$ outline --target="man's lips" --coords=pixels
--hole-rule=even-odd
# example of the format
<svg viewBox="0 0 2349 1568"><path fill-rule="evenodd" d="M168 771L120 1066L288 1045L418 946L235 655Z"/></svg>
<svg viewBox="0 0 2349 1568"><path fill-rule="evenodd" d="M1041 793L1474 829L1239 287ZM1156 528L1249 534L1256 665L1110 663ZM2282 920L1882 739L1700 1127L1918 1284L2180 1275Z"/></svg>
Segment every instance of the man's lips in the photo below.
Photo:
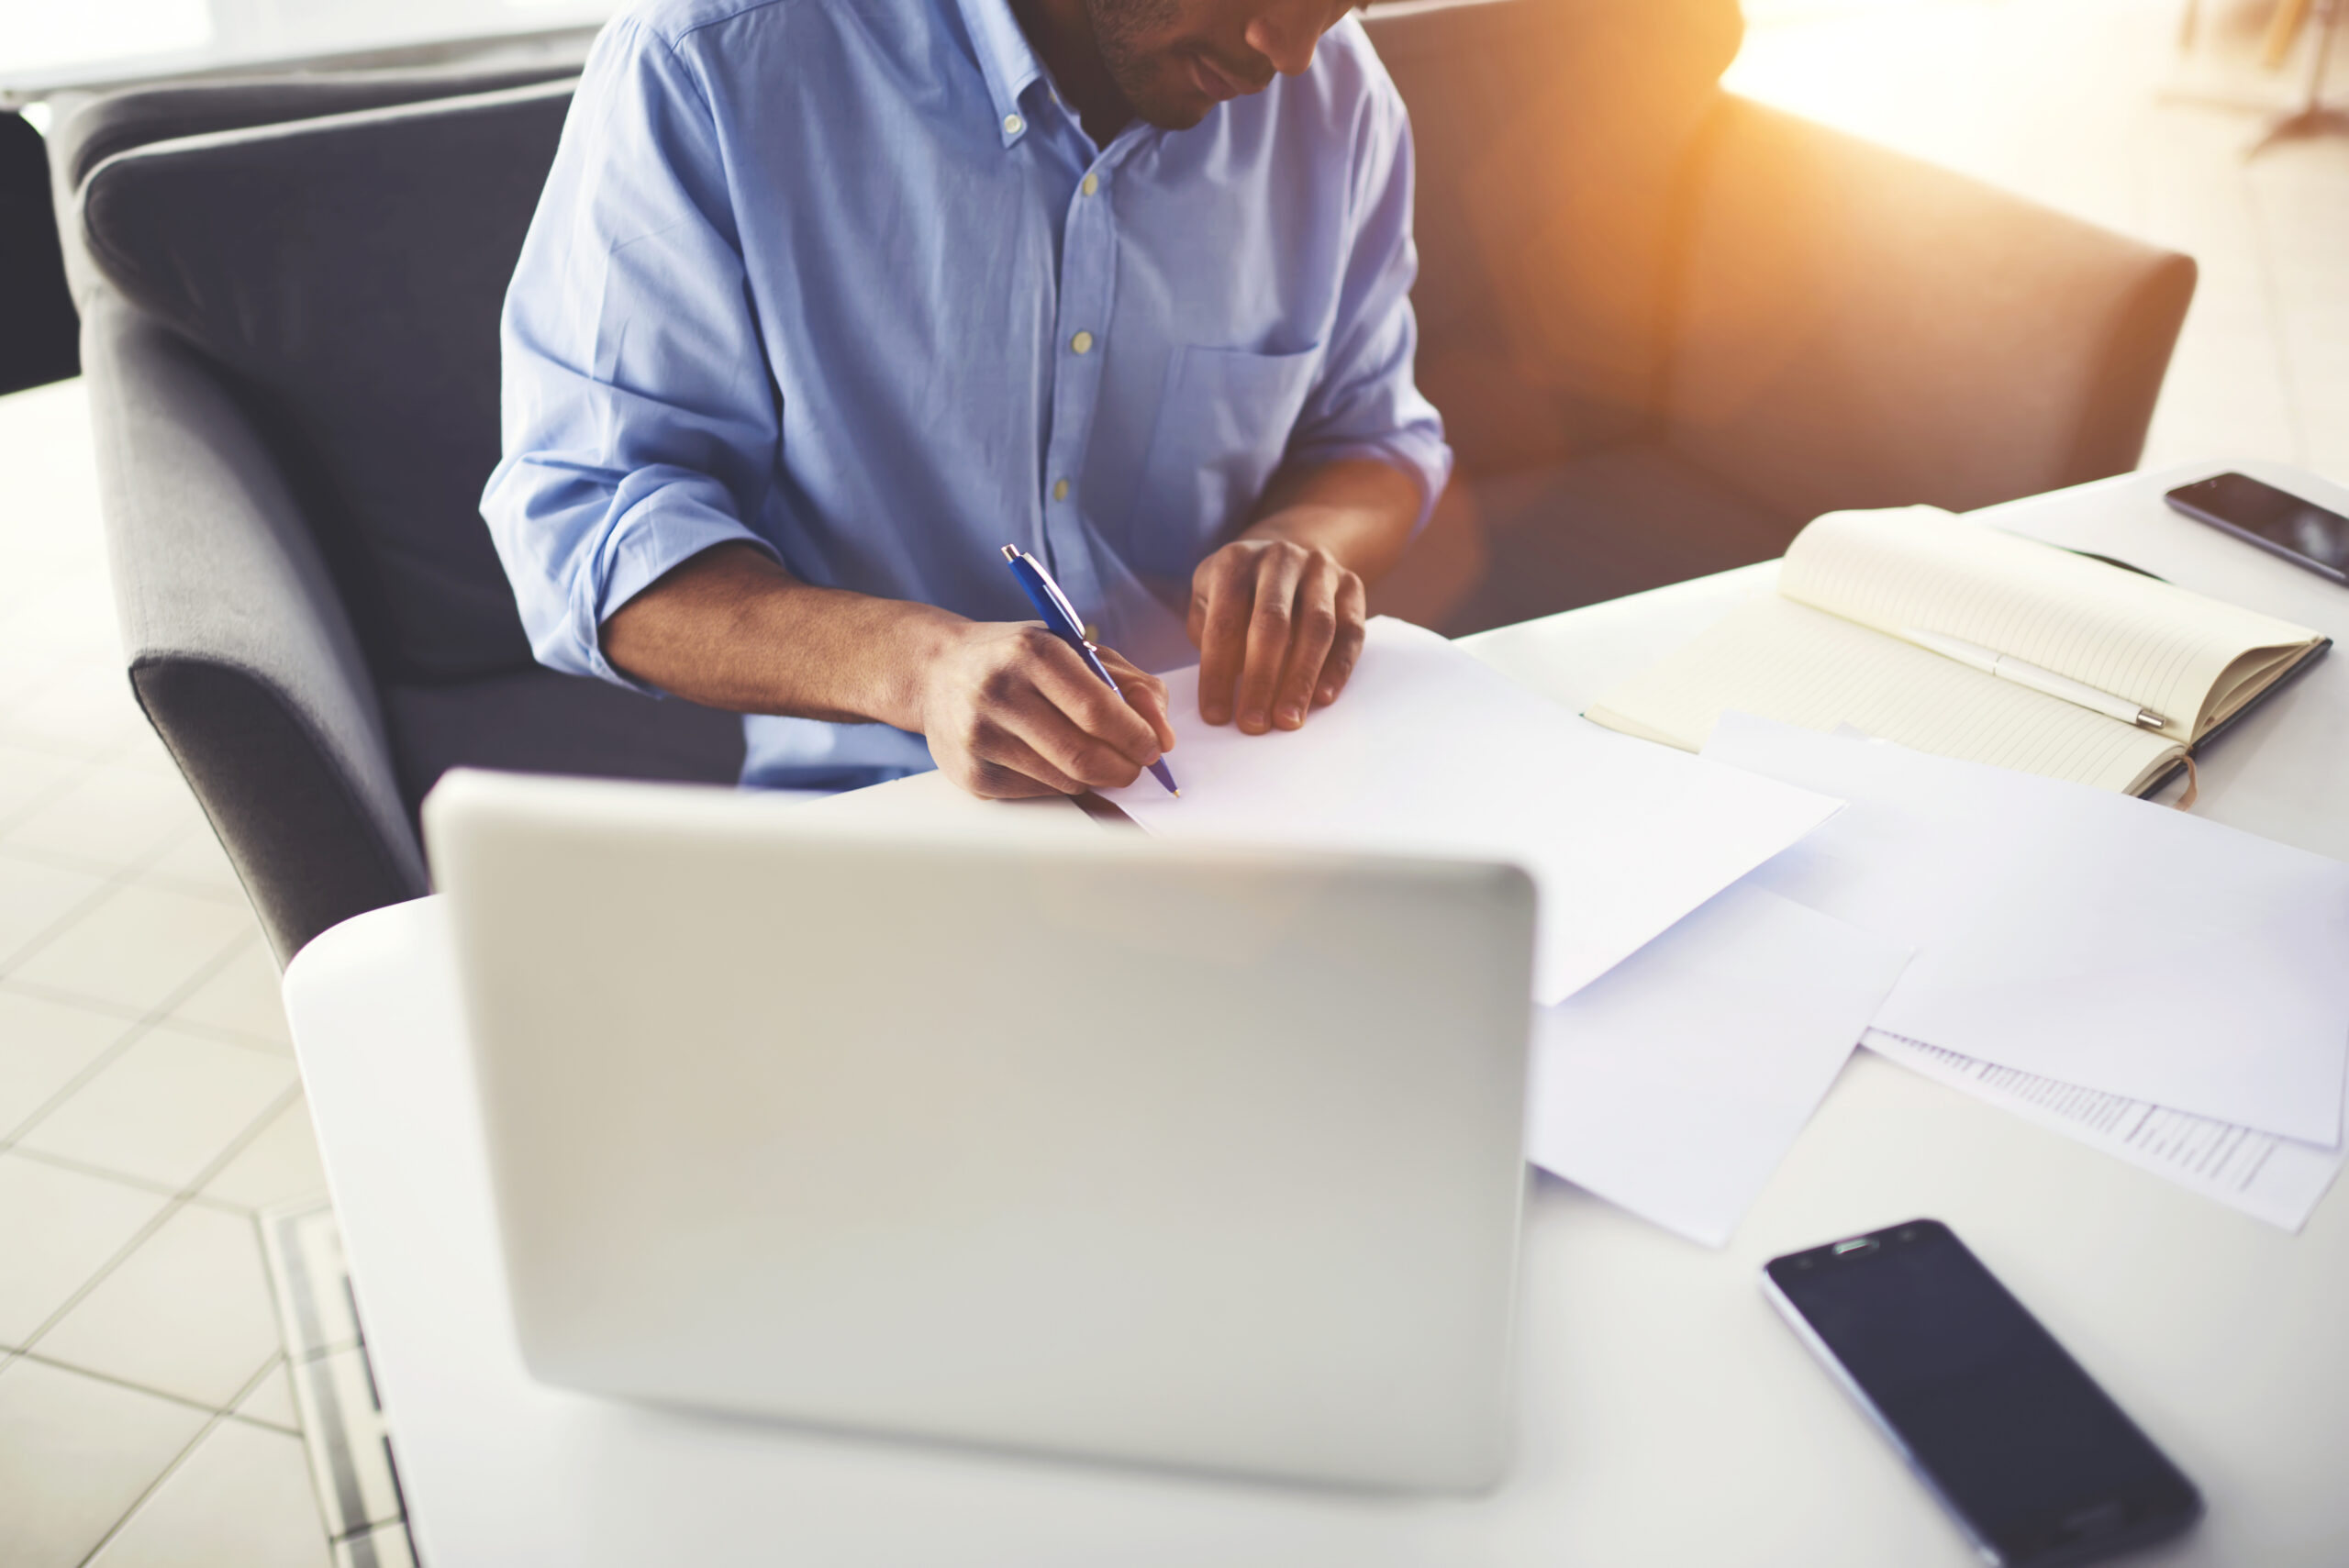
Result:
<svg viewBox="0 0 2349 1568"><path fill-rule="evenodd" d="M1191 56L1190 61L1196 84L1210 100L1220 103L1260 89L1266 83L1249 83L1230 76L1201 56Z"/></svg>

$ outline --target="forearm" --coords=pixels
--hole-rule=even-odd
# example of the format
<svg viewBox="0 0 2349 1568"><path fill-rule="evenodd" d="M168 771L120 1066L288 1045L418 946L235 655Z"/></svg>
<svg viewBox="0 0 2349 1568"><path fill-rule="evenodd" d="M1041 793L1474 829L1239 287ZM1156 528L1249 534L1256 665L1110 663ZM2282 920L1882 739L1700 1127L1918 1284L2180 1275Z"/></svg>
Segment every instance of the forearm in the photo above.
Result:
<svg viewBox="0 0 2349 1568"><path fill-rule="evenodd" d="M763 550L736 542L707 550L673 569L605 621L601 634L605 655L620 672L690 701L733 711L846 722L878 721L918 732L922 728L923 675L965 621L933 606L818 587L793 578Z"/></svg>
<svg viewBox="0 0 2349 1568"><path fill-rule="evenodd" d="M1326 550L1366 583L1375 582L1393 567L1408 545L1423 504L1419 483L1400 469L1377 460L1351 458L1320 464L1283 467L1269 484L1241 538L1282 539Z"/></svg>
<svg viewBox="0 0 2349 1568"><path fill-rule="evenodd" d="M1125 785L1174 742L1163 683L1106 648L1098 651L1119 685L1103 685L1071 648L1033 623L978 623L933 606L818 587L797 581L756 546L733 541L705 550L670 571L605 621L600 637L607 662L635 678L708 706L834 722L880 721L923 736L941 768L963 787L985 796L1030 795Z"/></svg>

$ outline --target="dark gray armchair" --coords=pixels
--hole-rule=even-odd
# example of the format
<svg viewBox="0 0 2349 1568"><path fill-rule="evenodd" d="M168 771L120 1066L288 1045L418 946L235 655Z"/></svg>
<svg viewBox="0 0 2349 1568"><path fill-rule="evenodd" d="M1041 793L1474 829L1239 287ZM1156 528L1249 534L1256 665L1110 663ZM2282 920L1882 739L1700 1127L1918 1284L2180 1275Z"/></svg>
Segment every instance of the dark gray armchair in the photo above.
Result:
<svg viewBox="0 0 2349 1568"><path fill-rule="evenodd" d="M497 450L496 310L568 106L568 82L433 76L236 83L97 100L64 122L51 150L68 226L113 565L135 691L218 830L282 958L340 918L428 890L413 812L439 773L456 762L622 776L730 780L741 755L732 717L538 669L474 506ZM1461 468L1435 523L1377 597L1382 607L1454 630L1520 618L1776 554L1802 520L1830 506L1925 501L1968 507L2132 467L2193 282L2192 264L1723 94L1717 83L1740 38L1734 0L1426 0L1374 10L1368 24L1411 109L1419 151L1421 382L1447 415Z"/></svg>
<svg viewBox="0 0 2349 1568"><path fill-rule="evenodd" d="M497 309L571 98L567 79L318 116L335 83L288 83L285 103L313 117L273 124L264 113L273 87L239 83L220 106L259 122L136 144L95 157L77 185L83 342L117 600L136 695L209 814L282 959L340 918L428 890L413 810L438 773L457 762L651 778L729 779L741 760L737 719L537 668L476 506L497 450ZM85 108L53 151L67 172L93 127L112 102ZM206 90L178 89L175 108L184 125Z"/></svg>

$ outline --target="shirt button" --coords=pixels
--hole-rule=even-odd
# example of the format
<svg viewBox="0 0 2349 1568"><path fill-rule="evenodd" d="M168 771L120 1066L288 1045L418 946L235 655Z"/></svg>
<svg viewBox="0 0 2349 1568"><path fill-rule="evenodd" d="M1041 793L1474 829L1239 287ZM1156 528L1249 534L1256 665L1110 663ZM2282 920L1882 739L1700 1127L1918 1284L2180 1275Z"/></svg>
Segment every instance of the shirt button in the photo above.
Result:
<svg viewBox="0 0 2349 1568"><path fill-rule="evenodd" d="M1072 350L1078 355L1088 353L1094 343L1094 336L1087 330L1079 330L1073 337L1070 343Z"/></svg>
<svg viewBox="0 0 2349 1568"><path fill-rule="evenodd" d="M1024 129L1024 121L1020 116L1015 113L1006 116L1002 123L1005 134L1017 136Z"/></svg>
<svg viewBox="0 0 2349 1568"><path fill-rule="evenodd" d="M1069 481L1064 478L1055 481L1052 488L1052 497L1056 502L1063 502L1067 499L1070 490Z"/></svg>
<svg viewBox="0 0 2349 1568"><path fill-rule="evenodd" d="M1095 174L1087 173L1084 178L1081 184L1081 191L1084 195L1088 196L1094 195L1098 188L1098 180Z"/></svg>

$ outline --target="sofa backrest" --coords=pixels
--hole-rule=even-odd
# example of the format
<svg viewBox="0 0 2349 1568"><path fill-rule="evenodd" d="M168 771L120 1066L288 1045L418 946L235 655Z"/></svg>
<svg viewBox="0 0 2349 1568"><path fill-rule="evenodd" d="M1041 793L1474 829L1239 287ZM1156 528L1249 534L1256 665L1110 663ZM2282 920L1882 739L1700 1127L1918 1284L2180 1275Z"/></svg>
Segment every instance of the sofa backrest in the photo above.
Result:
<svg viewBox="0 0 2349 1568"><path fill-rule="evenodd" d="M82 231L93 261L133 305L191 341L229 373L295 487L381 679L431 682L527 668L533 662L510 592L477 509L481 489L499 453L497 314L571 102L572 82L563 80L465 96L200 135L128 149L95 163L81 190Z"/></svg>
<svg viewBox="0 0 2349 1568"><path fill-rule="evenodd" d="M1408 0L1372 7L1364 23L1410 112L1417 151L1419 382L1443 414L1464 473L1475 476L1547 462L1652 434L1659 428L1684 195L1681 176L1743 35L1738 0Z"/></svg>

